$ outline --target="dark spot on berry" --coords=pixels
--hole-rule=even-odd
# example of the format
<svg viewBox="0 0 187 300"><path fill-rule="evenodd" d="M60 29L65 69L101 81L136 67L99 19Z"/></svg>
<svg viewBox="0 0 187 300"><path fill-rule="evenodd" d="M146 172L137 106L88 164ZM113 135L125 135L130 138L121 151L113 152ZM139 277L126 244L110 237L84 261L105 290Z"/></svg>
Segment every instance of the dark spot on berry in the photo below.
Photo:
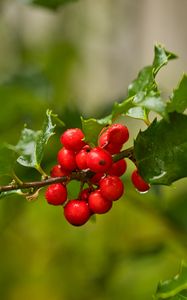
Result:
<svg viewBox="0 0 187 300"><path fill-rule="evenodd" d="M99 163L99 165L103 165L102 166L106 164L106 161L104 160L100 160Z"/></svg>

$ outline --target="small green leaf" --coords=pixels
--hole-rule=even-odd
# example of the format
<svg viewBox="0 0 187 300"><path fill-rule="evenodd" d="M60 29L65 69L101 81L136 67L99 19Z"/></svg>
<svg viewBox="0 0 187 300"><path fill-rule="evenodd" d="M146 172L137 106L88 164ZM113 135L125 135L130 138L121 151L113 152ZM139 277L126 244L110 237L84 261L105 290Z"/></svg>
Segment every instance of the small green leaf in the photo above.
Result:
<svg viewBox="0 0 187 300"><path fill-rule="evenodd" d="M125 100L121 103L116 103L114 104L113 113L113 118L120 114L125 114L128 116L146 121L147 120L147 116L149 111L153 111L161 115L162 117L167 118L166 107L166 105L162 100L158 92L152 91L149 92L149 93L142 91L131 97Z"/></svg>
<svg viewBox="0 0 187 300"><path fill-rule="evenodd" d="M16 158L15 159L15 154L8 146L4 145L3 144L0 148L0 176L8 175L12 176L13 174L13 169Z"/></svg>
<svg viewBox="0 0 187 300"><path fill-rule="evenodd" d="M146 122L147 118L147 114L146 110L140 107L133 107L129 109L127 113L127 116L138 119L143 120L145 120Z"/></svg>
<svg viewBox="0 0 187 300"><path fill-rule="evenodd" d="M37 135L36 142L35 150L36 154L36 165L40 166L43 156L45 147L47 144L51 136L55 134L54 130L56 126L57 125L53 125L51 116L53 111L47 110L46 114L46 118L44 122L43 127L39 134Z"/></svg>
<svg viewBox="0 0 187 300"><path fill-rule="evenodd" d="M137 78L129 85L128 90L128 94L127 98L120 103L115 103L113 108L112 115L113 119L117 117L120 114L126 115L147 121L148 113L151 111L155 112L167 119L167 115L166 104L161 98L155 79L156 75L161 68L163 66L167 64L169 60L176 58L176 55L166 50L160 45L155 45L155 53L153 63L152 65L145 67L140 71Z"/></svg>
<svg viewBox="0 0 187 300"><path fill-rule="evenodd" d="M147 130L139 133L134 143L134 150L138 168L141 175L146 181L152 184L158 184L169 185L173 182L179 179L187 176L187 167L186 169L187 161L187 116L180 114L176 113L172 113L169 117L169 122L165 120L157 121L156 120L149 126Z"/></svg>
<svg viewBox="0 0 187 300"><path fill-rule="evenodd" d="M176 112L182 113L187 107L187 75L185 74L184 74L176 89L173 92L172 97L171 95L171 100L168 104L167 108L169 112L178 111Z"/></svg>
<svg viewBox="0 0 187 300"><path fill-rule="evenodd" d="M83 119L81 116L82 127L85 137L85 141L94 145L97 145L98 137L99 134L103 128L110 124L111 124L111 115L108 116L104 118L99 120L93 118L87 119Z"/></svg>
<svg viewBox="0 0 187 300"><path fill-rule="evenodd" d="M42 130L38 131L34 131L30 129L26 128L23 129L20 139L16 146L11 146L12 149L19 154L19 156L17 160L18 163L26 167L31 167L35 168L40 171L41 171L41 167L40 166L43 156L45 148L51 136L54 135L54 130L56 125L53 125L52 118L53 117L57 115L53 115L51 111L47 109L46 116L46 117L44 121Z"/></svg>
<svg viewBox="0 0 187 300"><path fill-rule="evenodd" d="M59 7L63 5L68 4L72 2L76 2L78 0L19 0L22 2L30 4L35 4L45 7L53 9L57 9Z"/></svg>
<svg viewBox="0 0 187 300"><path fill-rule="evenodd" d="M36 142L37 138L41 135L41 131L34 131L30 129L26 128L24 128L21 133L20 139L16 146L15 145L14 149L19 155L19 156L17 160L18 163L26 167L31 167L35 168L36 164L37 164L36 155Z"/></svg>
<svg viewBox="0 0 187 300"><path fill-rule="evenodd" d="M187 299L187 265L184 263L182 263L180 271L176 276L169 280L164 281L159 283L157 289L154 299L161 300L161 299L174 300L183 300Z"/></svg>
<svg viewBox="0 0 187 300"><path fill-rule="evenodd" d="M22 195L23 194L21 190L19 189L17 190L13 190L4 192L0 192L0 199L2 199L8 196L15 195Z"/></svg>
<svg viewBox="0 0 187 300"><path fill-rule="evenodd" d="M153 86L155 86L154 78L153 73L153 67L152 65L150 66L144 67L139 73L137 78L129 85L128 90L128 96L130 97L135 95L140 92L152 89Z"/></svg>
<svg viewBox="0 0 187 300"><path fill-rule="evenodd" d="M155 45L154 51L155 53L154 57L153 66L154 76L156 75L161 68L169 62L169 60L176 59L177 57L177 55L164 49L161 45Z"/></svg>

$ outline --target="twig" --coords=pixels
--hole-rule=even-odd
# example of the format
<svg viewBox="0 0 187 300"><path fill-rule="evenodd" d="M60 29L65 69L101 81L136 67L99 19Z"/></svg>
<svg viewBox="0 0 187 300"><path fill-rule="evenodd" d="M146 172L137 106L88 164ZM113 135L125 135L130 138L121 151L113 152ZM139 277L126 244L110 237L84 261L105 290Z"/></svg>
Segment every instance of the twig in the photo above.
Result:
<svg viewBox="0 0 187 300"><path fill-rule="evenodd" d="M71 180L77 180L82 182L86 182L96 173L94 173L89 170L78 171L72 172L71 176L55 177L46 178L46 179L40 181L26 182L18 181L8 185L0 186L0 193L3 192L21 189L22 190L32 188L39 188L55 183L65 182ZM130 148L125 150L113 156L113 161L116 162L123 158L128 158L135 162L133 147Z"/></svg>

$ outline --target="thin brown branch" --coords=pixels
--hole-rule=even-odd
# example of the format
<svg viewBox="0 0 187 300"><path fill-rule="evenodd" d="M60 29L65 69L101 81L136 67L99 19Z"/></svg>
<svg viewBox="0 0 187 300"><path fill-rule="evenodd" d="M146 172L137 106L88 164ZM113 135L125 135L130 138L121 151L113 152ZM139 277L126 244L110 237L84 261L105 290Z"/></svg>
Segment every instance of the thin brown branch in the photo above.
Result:
<svg viewBox="0 0 187 300"><path fill-rule="evenodd" d="M8 185L0 186L0 193L3 192L21 189L21 190L33 188L39 188L55 183L66 182L72 180L78 180L84 182L88 181L94 174L94 173L88 170L84 170L86 171L80 171L72 172L71 176L55 177L51 177L44 180L39 181L27 182L19 182L13 183ZM113 161L116 162L123 158L128 158L135 162L133 147L130 148L125 150L113 156Z"/></svg>

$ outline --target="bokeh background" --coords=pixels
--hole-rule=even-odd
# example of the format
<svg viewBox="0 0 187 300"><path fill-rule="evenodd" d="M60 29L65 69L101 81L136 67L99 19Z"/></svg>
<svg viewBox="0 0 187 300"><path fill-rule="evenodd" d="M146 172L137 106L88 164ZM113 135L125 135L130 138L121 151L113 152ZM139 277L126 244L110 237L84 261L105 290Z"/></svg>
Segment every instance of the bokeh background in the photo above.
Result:
<svg viewBox="0 0 187 300"><path fill-rule="evenodd" d="M80 126L80 115L99 117L103 116L109 112L114 100L122 99L126 93L128 84L135 78L140 68L152 62L154 44L158 42L179 55L180 59L172 62L159 73L158 81L164 94L168 95L177 84L183 72L187 71L187 2L183 0L140 0L80 0L54 11L37 6L28 5L26 1L0 1L0 142L5 141L14 144L18 141L20 133L24 125L36 130L41 128L46 109L50 108L62 118L68 127ZM123 176L126 191L124 197L114 205L113 209L105 215L98 216L96 222L90 222L79 229L67 224L64 219L62 208L48 206L42 193L37 201L31 203L20 197L11 196L0 200L0 299L5 300L86 300L112 300L116 299L135 300L151 300L159 280L170 278L178 271L181 259L187 259L187 198L186 179L181 180L169 187L155 187L147 194L138 194L132 186L129 178L134 166L128 161L128 172ZM57 135L52 138L45 153L43 168L48 172L56 162L56 154L60 146L58 138L62 129L57 129ZM139 129L145 127L141 121L132 121L127 118L123 121L128 124L131 136L128 146L132 143ZM37 178L36 172L18 167L17 171L20 177L28 180ZM5 182L6 178L0 178L1 184Z"/></svg>

